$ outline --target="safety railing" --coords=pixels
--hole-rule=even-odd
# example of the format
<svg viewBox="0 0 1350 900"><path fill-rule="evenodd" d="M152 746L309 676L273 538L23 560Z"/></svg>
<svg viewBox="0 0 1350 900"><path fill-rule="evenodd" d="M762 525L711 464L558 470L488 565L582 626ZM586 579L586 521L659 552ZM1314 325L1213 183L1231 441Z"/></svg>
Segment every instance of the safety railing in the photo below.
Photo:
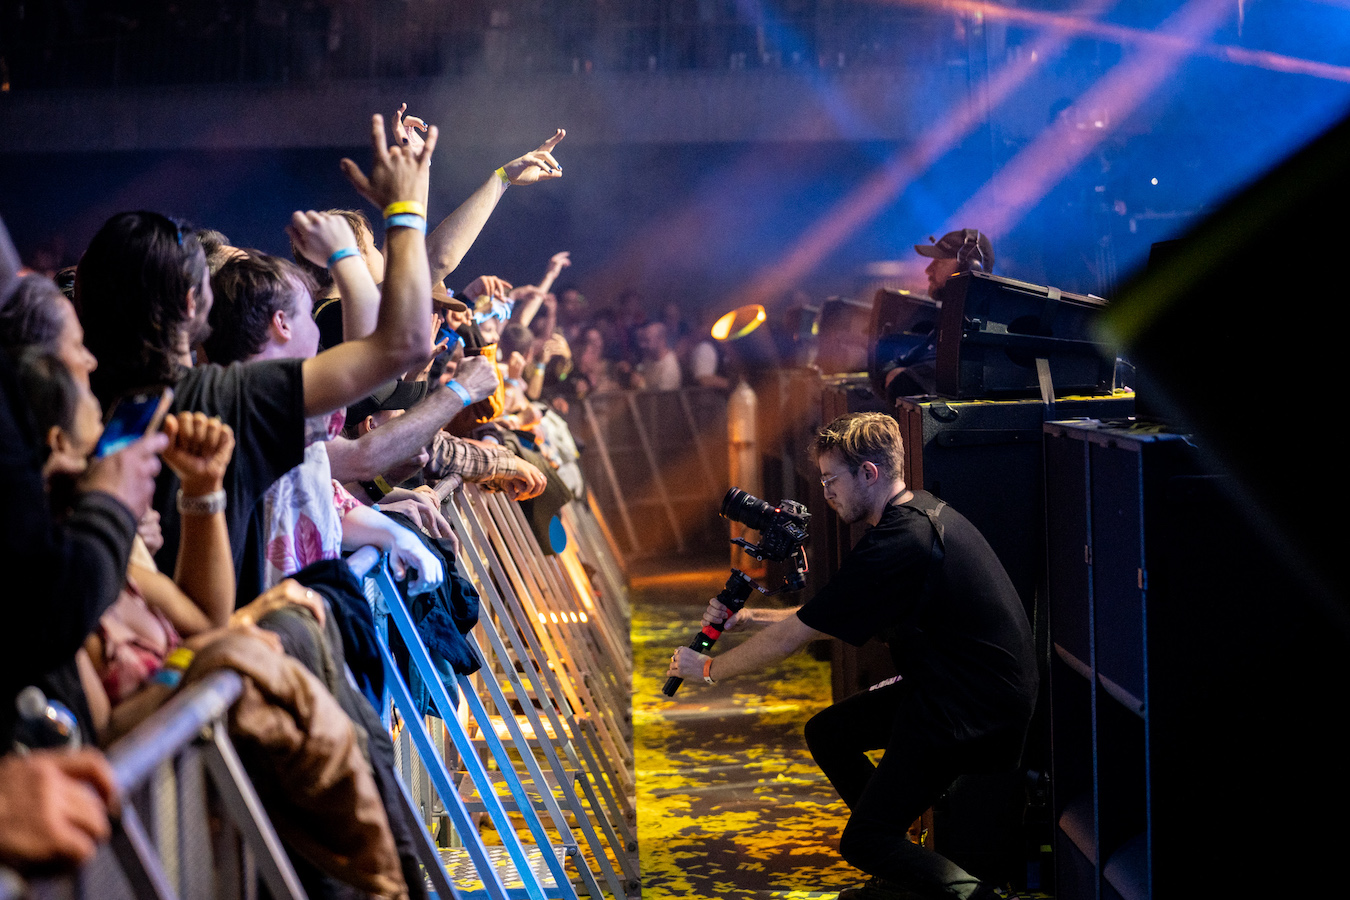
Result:
<svg viewBox="0 0 1350 900"><path fill-rule="evenodd" d="M637 896L639 881L635 824L627 597L622 572L602 528L587 505L574 501L561 514L567 546L546 557L515 502L468 485L442 505L462 547L456 566L481 592L479 624L466 638L483 663L479 672L443 683L383 556L375 548L363 548L347 559L374 610L387 687L382 716L397 732L402 800L419 824L413 842L430 887L438 897L495 900ZM218 671L186 689L107 752L124 805L112 842L76 874L19 884L0 879L0 898L227 898L256 896L259 882L278 900L306 896L226 733L225 715L241 692L241 675ZM398 633L438 715L423 716L390 649L389 636ZM479 826L495 829L496 841L486 841Z"/></svg>
<svg viewBox="0 0 1350 900"><path fill-rule="evenodd" d="M241 693L241 675L220 670L185 689L106 753L123 806L110 843L74 875L34 879L20 895L36 898L85 898L89 900L227 898L255 896L259 878L273 898L292 900L306 896L226 731L225 715Z"/></svg>
<svg viewBox="0 0 1350 900"><path fill-rule="evenodd" d="M620 391L595 394L584 399L568 422L587 449L580 459L587 483L625 555L639 557L669 552L679 553L725 546L726 534L717 517L720 502L728 487L727 400L725 392L704 388L687 388L677 391Z"/></svg>
<svg viewBox="0 0 1350 900"><path fill-rule="evenodd" d="M411 811L423 824L423 840L431 848L433 828L441 845L423 860L438 892L465 897L629 897L638 891L629 682L631 678L627 601L620 571L601 529L586 506L573 502L561 517L568 543L558 554L544 555L516 503L468 484L442 506L462 546L457 568L480 591L480 621L467 640L484 664L473 676L455 675L452 692L445 687L382 559L367 548L349 559L354 572L362 576L382 631L389 700L399 719L400 774ZM427 688L437 716L421 716L388 648L388 635L396 632L407 648L409 661ZM476 827L481 819L496 831L499 844L487 846Z"/></svg>

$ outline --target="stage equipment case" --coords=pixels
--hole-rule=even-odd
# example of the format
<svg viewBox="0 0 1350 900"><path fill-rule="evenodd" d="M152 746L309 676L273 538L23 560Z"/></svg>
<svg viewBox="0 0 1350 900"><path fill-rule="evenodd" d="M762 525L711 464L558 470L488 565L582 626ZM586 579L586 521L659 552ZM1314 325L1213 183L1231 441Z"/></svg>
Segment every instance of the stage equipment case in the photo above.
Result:
<svg viewBox="0 0 1350 900"><path fill-rule="evenodd" d="M1325 651L1326 638L1289 603L1298 581L1259 532L1249 506L1236 499L1233 480L1204 470L1204 457L1186 437L1156 426L1047 422L1045 454L1053 801L1057 886L1059 900L1108 900L1211 896L1221 882L1256 885L1277 861L1250 839L1253 824L1266 808L1258 798L1283 807L1304 794L1293 783L1319 773L1299 769L1328 706L1319 686L1344 681L1342 655Z"/></svg>

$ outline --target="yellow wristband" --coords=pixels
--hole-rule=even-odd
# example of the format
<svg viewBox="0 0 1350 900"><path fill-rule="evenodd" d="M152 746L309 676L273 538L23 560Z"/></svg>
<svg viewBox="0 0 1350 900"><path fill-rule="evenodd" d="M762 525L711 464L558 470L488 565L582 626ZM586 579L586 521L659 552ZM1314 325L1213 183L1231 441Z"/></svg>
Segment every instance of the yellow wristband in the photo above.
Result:
<svg viewBox="0 0 1350 900"><path fill-rule="evenodd" d="M502 182L504 186L510 186L511 182L506 172L504 167L500 167L494 172Z"/></svg>
<svg viewBox="0 0 1350 900"><path fill-rule="evenodd" d="M195 656L194 651L186 647L180 646L171 651L165 658L164 667L184 671L189 668Z"/></svg>
<svg viewBox="0 0 1350 900"><path fill-rule="evenodd" d="M375 484L380 490L386 494L392 491L393 487L388 482L382 475L377 475L373 480Z"/></svg>
<svg viewBox="0 0 1350 900"><path fill-rule="evenodd" d="M421 202L415 201L396 201L386 206L383 211L383 218L388 218L394 215L403 214L411 214L426 218L426 211L424 206Z"/></svg>

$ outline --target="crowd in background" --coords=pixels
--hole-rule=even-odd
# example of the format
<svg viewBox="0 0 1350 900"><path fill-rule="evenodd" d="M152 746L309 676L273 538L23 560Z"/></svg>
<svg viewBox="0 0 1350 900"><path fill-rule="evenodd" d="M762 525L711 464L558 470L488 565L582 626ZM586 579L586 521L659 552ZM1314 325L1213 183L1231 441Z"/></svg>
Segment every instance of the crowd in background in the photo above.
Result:
<svg viewBox="0 0 1350 900"><path fill-rule="evenodd" d="M552 255L538 284L515 285L496 275L464 276L455 270L507 190L559 178L561 129L539 147L497 168L449 217L428 223L426 201L437 130L401 110L389 121L372 117L370 167L342 159L343 174L382 217L359 210L298 211L284 224L295 258L272 257L212 230L149 211L121 212L106 221L72 268L49 276L24 270L0 227L0 555L7 573L8 648L0 657L0 863L20 869L88 859L120 802L98 750L134 728L178 690L222 667L239 671L267 689L247 696L295 724L281 749L274 734L235 734L268 749L253 776L307 890L323 896L338 882L379 896L424 895L406 810L397 803L393 747L377 713L383 676L380 661L362 653L374 626L372 610L341 560L342 552L371 544L383 550L447 679L478 666L463 637L476 621L476 592L454 569L459 544L440 504L460 483L472 481L521 501L546 553L548 522L561 506L584 492L577 447L560 412L595 391L718 383L717 362L672 309L648 321L632 296L602 311L575 291L551 291L571 261L566 251ZM288 825L320 813L340 823L320 837Z"/></svg>

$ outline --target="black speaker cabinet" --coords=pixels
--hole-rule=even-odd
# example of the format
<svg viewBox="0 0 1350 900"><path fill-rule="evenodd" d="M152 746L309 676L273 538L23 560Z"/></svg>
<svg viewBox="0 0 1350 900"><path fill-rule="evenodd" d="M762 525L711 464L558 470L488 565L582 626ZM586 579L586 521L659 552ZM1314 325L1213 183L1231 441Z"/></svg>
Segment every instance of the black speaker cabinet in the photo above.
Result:
<svg viewBox="0 0 1350 900"><path fill-rule="evenodd" d="M1046 409L1039 399L950 401L903 398L897 402L895 413L905 445L905 478L908 486L925 489L951 504L978 528L998 555L1023 600L1029 617L1034 617L1034 600L1044 567L1043 542L1042 440ZM1108 397L1068 397L1056 402L1051 416L1059 418L1083 417L1103 419L1125 418L1134 413L1134 394L1121 391Z"/></svg>
<svg viewBox="0 0 1350 900"><path fill-rule="evenodd" d="M937 394L949 398L1040 396L1037 359L1046 358L1056 394L1106 394L1114 389L1115 350L1099 344L1093 330L1094 320L1106 306L1105 300L977 272L953 275L944 291L937 348Z"/></svg>
<svg viewBox="0 0 1350 900"><path fill-rule="evenodd" d="M1267 830L1306 859L1326 858L1343 839L1342 816L1350 784L1338 739L1328 739L1327 716L1336 717L1349 680L1336 634L1307 613L1299 574L1261 538L1259 523L1229 477L1209 473L1190 439L1163 429L1080 423L1046 424L1046 533L1051 654L1050 687L1057 896L1064 900L1213 897L1218 884L1237 877L1246 896L1280 896L1300 880L1283 851L1261 847L1251 834Z"/></svg>

